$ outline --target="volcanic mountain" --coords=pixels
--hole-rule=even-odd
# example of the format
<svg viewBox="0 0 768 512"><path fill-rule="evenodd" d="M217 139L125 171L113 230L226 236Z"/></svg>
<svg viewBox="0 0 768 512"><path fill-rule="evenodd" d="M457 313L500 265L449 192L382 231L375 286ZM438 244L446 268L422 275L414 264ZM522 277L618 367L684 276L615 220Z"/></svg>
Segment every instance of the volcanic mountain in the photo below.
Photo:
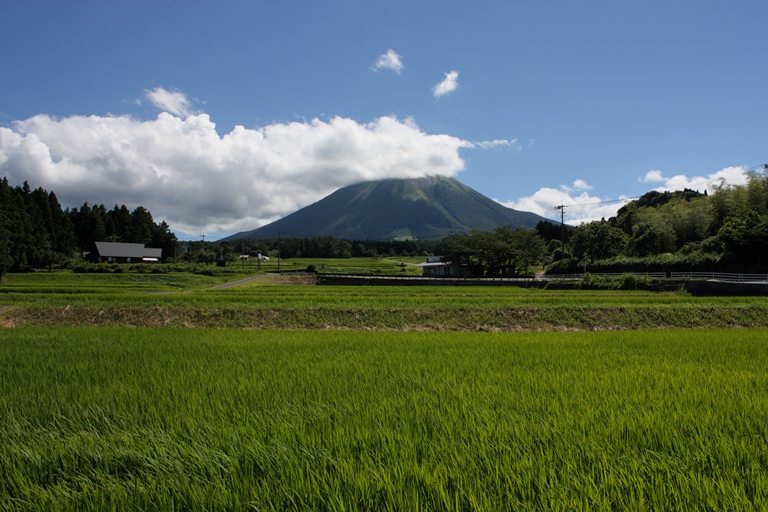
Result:
<svg viewBox="0 0 768 512"><path fill-rule="evenodd" d="M391 179L354 184L340 189L319 201L260 228L231 235L223 240L275 238L279 236L302 237L331 236L338 239L357 240L379 240L408 239L439 240L452 233L460 233L472 230L490 231L500 226L510 226L514 228L531 228L546 219L533 213L519 211L505 207L452 178L440 177L426 177L415 179Z"/></svg>

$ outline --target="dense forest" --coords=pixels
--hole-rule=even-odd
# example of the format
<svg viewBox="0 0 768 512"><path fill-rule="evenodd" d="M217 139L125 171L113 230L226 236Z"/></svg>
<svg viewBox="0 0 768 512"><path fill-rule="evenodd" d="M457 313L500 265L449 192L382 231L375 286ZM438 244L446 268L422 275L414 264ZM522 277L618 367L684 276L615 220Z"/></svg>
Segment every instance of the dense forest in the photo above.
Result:
<svg viewBox="0 0 768 512"><path fill-rule="evenodd" d="M565 257L551 264L550 273L567 273L586 270L596 272L633 271L709 271L763 273L768 272L768 176L764 173L749 173L746 185L720 184L711 195L690 190L667 192L651 191L620 209L615 217L585 224L575 228L567 244Z"/></svg>
<svg viewBox="0 0 768 512"><path fill-rule="evenodd" d="M124 205L108 210L102 205L90 207L87 202L79 208L63 209L54 193L38 188L32 191L27 181L21 186L11 187L5 177L0 183L0 275L7 270L24 270L30 268L48 268L66 266L80 259L82 251L93 250L95 241L107 241L141 243L151 247L163 248L163 255L174 255L177 242L176 237L165 222L155 223L150 212L141 206L131 211Z"/></svg>

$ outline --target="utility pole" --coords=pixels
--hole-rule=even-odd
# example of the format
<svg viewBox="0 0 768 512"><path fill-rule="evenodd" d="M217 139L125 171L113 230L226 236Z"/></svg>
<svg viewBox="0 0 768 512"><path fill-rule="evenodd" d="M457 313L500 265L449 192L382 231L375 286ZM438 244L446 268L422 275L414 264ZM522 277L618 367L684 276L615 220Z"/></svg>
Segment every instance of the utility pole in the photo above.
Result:
<svg viewBox="0 0 768 512"><path fill-rule="evenodd" d="M564 240L564 213L566 206L561 203L561 205L555 207L556 210L560 210L561 218L561 259L565 259Z"/></svg>
<svg viewBox="0 0 768 512"><path fill-rule="evenodd" d="M280 251L281 253L280 247L281 237L281 233L282 232L278 231L278 261L277 270L279 273L280 269L280 258L281 256Z"/></svg>

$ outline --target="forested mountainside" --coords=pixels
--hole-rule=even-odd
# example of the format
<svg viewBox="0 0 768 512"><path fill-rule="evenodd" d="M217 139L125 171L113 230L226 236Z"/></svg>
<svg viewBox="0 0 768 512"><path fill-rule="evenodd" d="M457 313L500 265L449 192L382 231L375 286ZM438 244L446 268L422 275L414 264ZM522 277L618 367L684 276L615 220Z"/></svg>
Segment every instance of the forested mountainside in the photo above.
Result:
<svg viewBox="0 0 768 512"><path fill-rule="evenodd" d="M652 265L659 268L686 270L750 272L761 273L768 272L768 176L764 173L750 173L746 185L721 184L710 194L690 190L662 192L652 191L622 207L614 217L581 225L574 230L566 246L566 255L552 270L558 272L568 272L582 267L585 262L595 270L612 266L637 267Z"/></svg>
<svg viewBox="0 0 768 512"><path fill-rule="evenodd" d="M292 233L305 238L330 236L337 239L390 241L395 240L426 240L437 241L452 233L463 233L471 231L491 231L497 227L532 228L545 219L536 214L508 208L463 184L454 178L433 176L413 179L389 179L358 183L344 187L316 202L265 226L230 236L226 240L277 238L280 233Z"/></svg>

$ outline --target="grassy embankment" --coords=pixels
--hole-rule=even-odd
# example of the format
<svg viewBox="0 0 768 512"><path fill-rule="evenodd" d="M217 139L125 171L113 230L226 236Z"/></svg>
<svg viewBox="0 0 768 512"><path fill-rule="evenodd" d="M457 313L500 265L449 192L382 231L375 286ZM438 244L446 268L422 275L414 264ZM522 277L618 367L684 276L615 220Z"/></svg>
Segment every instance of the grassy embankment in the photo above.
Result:
<svg viewBox="0 0 768 512"><path fill-rule="evenodd" d="M81 326L218 327L264 329L354 329L439 330L498 330L502 331L640 329L664 327L690 327L707 328L768 326L768 297L697 298L677 293L538 290L514 287L353 287L290 286L285 283L313 281L313 276L262 276L246 284L223 290L211 289L215 285L242 278L249 275L208 276L189 274L108 274L36 273L9 275L0 289L0 321L4 326L63 325Z"/></svg>
<svg viewBox="0 0 768 512"><path fill-rule="evenodd" d="M55 510L155 509L160 510L559 510L590 509L651 510L751 510L768 508L768 345L762 330L685 330L572 333L260 332L216 329L23 328L0 331L0 509Z"/></svg>

